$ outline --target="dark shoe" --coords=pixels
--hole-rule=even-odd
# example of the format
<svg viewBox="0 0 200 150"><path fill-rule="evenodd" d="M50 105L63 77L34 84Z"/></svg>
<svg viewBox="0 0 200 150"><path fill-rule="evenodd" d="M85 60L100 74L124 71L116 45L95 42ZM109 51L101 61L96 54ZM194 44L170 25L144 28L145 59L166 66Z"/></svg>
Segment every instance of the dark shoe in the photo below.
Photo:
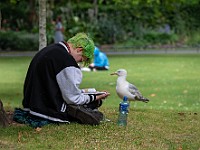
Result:
<svg viewBox="0 0 200 150"><path fill-rule="evenodd" d="M30 111L24 111L23 109L19 108L15 108L14 114L13 116L13 120L16 122L23 124L27 124L34 128L41 127L43 126L51 123L50 121L43 118L42 118L35 116L32 115L28 112Z"/></svg>
<svg viewBox="0 0 200 150"><path fill-rule="evenodd" d="M90 109L92 108L85 107L81 105L68 105L68 113L72 118L77 119L80 123L85 124L94 125L98 125L101 123L99 122L103 120L103 113L99 112L101 111L95 110Z"/></svg>

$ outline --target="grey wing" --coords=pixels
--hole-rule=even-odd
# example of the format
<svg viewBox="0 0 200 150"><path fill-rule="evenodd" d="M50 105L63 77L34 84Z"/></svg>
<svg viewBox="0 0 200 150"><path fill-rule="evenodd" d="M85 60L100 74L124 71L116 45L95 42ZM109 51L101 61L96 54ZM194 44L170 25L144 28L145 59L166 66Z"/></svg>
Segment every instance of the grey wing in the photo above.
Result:
<svg viewBox="0 0 200 150"><path fill-rule="evenodd" d="M134 95L139 96L143 96L141 94L135 85L129 83L129 89L130 93L132 93Z"/></svg>

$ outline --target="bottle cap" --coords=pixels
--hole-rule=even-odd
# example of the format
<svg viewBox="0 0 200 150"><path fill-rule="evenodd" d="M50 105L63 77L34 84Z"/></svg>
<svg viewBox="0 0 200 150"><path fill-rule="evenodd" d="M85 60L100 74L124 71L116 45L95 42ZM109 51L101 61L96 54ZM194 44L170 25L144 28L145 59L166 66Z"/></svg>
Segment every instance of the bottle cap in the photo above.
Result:
<svg viewBox="0 0 200 150"><path fill-rule="evenodd" d="M127 96L124 96L123 99L123 101L127 101L128 100Z"/></svg>

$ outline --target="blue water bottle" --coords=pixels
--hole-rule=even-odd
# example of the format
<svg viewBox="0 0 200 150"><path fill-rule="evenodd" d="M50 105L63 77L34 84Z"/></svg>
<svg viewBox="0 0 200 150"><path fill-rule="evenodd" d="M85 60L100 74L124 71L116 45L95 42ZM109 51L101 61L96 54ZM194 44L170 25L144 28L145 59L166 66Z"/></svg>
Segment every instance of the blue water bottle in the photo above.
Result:
<svg viewBox="0 0 200 150"><path fill-rule="evenodd" d="M117 124L120 126L126 126L127 124L127 120L128 114L129 104L128 99L125 95L122 102L120 102L119 107L119 114Z"/></svg>

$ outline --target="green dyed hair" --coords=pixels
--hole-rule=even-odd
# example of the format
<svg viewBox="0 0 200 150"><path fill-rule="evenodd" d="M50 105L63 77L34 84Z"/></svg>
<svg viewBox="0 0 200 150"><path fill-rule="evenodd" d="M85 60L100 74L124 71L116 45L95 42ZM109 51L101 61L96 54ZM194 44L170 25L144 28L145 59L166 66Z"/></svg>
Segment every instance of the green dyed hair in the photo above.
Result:
<svg viewBox="0 0 200 150"><path fill-rule="evenodd" d="M88 60L84 61L84 66L88 66L91 63L94 56L94 50L95 48L93 40L86 34L84 33L77 33L77 34L68 40L67 42L71 43L74 47L75 48L82 47L83 49L83 55L88 58L86 59Z"/></svg>

